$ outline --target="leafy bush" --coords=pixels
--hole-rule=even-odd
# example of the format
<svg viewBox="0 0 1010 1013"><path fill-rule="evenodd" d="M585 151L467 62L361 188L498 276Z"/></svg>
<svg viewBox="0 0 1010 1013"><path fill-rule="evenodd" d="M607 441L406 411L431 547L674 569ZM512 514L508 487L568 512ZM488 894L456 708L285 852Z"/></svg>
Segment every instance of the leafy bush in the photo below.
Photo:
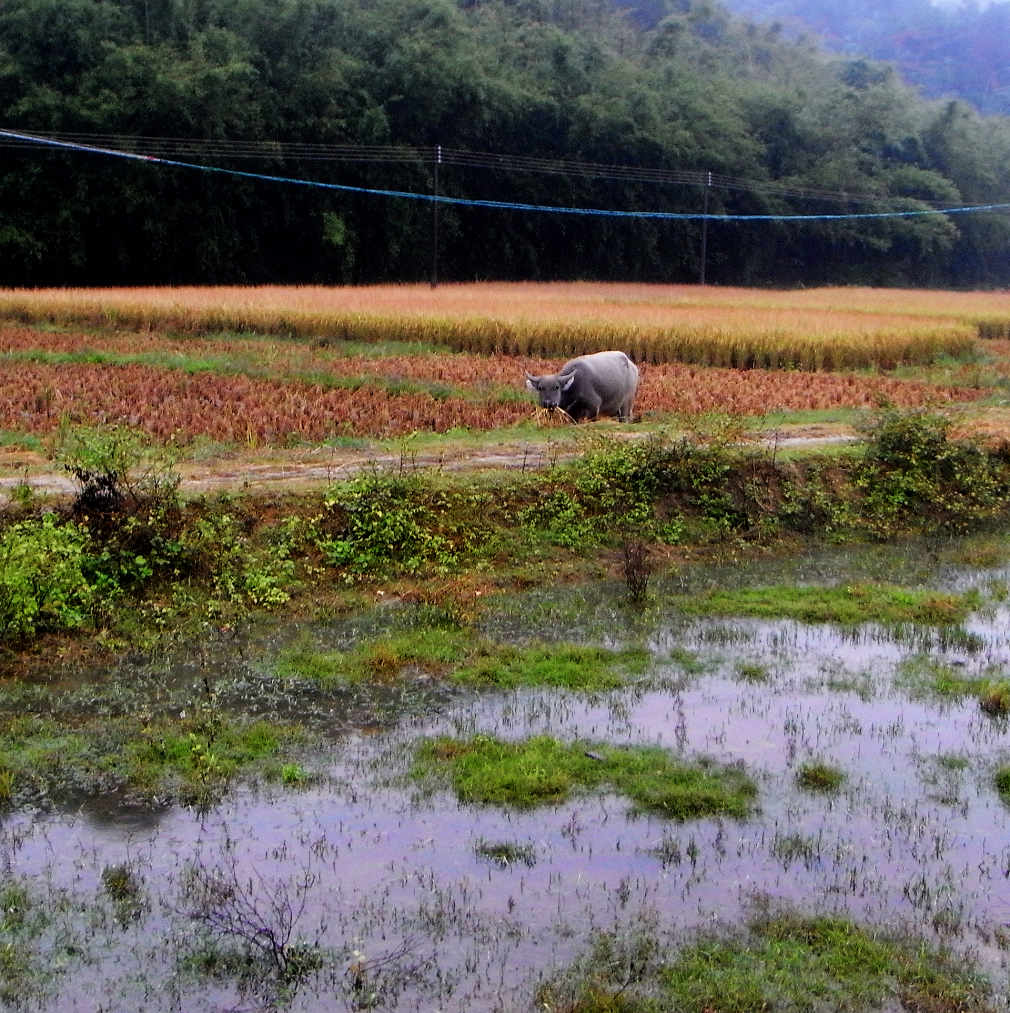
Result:
<svg viewBox="0 0 1010 1013"><path fill-rule="evenodd" d="M523 525L545 531L556 544L571 548L597 545L616 535L675 541L681 533L677 523L665 524L657 518L655 510L663 460L660 442L651 440L640 444L601 442L576 461L555 482L542 490L536 502L521 512L520 521Z"/></svg>
<svg viewBox="0 0 1010 1013"><path fill-rule="evenodd" d="M162 448L152 447L146 435L122 426L104 427L78 427L62 431L57 458L78 483L78 491L71 508L72 516L89 530L97 545L89 576L98 588L109 594L145 583L156 574L179 566L180 548L178 537L182 521L178 495L179 478L170 455Z"/></svg>
<svg viewBox="0 0 1010 1013"><path fill-rule="evenodd" d="M124 426L92 427L81 426L62 430L56 458L80 485L72 508L75 517L97 524L108 523L115 524L125 516L162 509L168 504L174 504L180 479L170 455L163 447L153 447L148 436Z"/></svg>
<svg viewBox="0 0 1010 1013"><path fill-rule="evenodd" d="M182 533L180 541L181 551L185 564L192 572L209 580L214 594L228 602L264 606L281 604L289 599L288 587L294 579L295 562L290 558L290 544L284 537L264 548L253 545L240 520L234 514L226 512L199 518Z"/></svg>
<svg viewBox="0 0 1010 1013"><path fill-rule="evenodd" d="M944 414L926 410L904 411L886 407L872 422L866 452L853 477L855 485L862 495L862 512L871 532L885 538L903 527L937 526L954 531L965 531L1002 511L1010 486L1010 475L1001 454L991 454L974 442L950 439L952 420Z"/></svg>
<svg viewBox="0 0 1010 1013"><path fill-rule="evenodd" d="M85 623L98 603L98 598L85 573L89 561L87 555L91 540L87 530L74 523L60 523L54 514L48 513L40 519L23 521L13 525L0 538L0 636L4 639L27 639L43 631L79 628Z"/></svg>
<svg viewBox="0 0 1010 1013"><path fill-rule="evenodd" d="M415 574L425 569L443 571L456 561L451 541L436 529L437 516L431 502L439 496L418 476L396 476L374 471L331 488L325 499L327 514L321 523L323 531L318 541L319 548L330 565L343 568L349 581L364 575L396 572Z"/></svg>

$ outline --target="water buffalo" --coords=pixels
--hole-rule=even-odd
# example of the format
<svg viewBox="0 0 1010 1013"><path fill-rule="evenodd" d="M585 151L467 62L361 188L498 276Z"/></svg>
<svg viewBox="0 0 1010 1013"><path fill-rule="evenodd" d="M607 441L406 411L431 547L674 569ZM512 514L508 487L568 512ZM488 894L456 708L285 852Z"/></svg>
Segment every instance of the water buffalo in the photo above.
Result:
<svg viewBox="0 0 1010 1013"><path fill-rule="evenodd" d="M587 419L593 419L601 415L615 416L622 421L630 421L639 376L637 368L624 352L611 350L580 356L565 363L557 374L537 376L526 373L526 384L528 389L538 394L540 406L549 410L560 408L569 414L575 422Z"/></svg>

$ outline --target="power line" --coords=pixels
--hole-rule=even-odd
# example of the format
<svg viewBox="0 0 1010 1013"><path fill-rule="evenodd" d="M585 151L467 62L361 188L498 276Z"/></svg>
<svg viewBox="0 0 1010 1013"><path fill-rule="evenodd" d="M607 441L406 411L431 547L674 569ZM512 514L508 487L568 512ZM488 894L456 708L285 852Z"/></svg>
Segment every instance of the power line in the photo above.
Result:
<svg viewBox="0 0 1010 1013"><path fill-rule="evenodd" d="M948 215L982 212L1001 212L1010 210L1010 203L996 203L955 207L892 211L802 214L741 214L647 211L562 206L453 197L436 193L425 193L341 184L198 164L141 153L101 147L0 129L0 137L66 150L98 154L249 179L376 196L406 199L448 205L519 211L632 219L721 221L752 222L761 221L800 222L840 220L905 218L933 215Z"/></svg>
<svg viewBox="0 0 1010 1013"><path fill-rule="evenodd" d="M340 163L415 164L422 168L433 165L438 156L441 165L500 172L546 174L654 185L684 185L769 194L786 198L853 204L877 205L893 197L828 188L804 186L780 181L752 179L705 171L672 169L472 151L439 146L427 147L285 142L261 139L247 140L174 138L137 135L54 132L41 136L0 131L0 148L36 149L48 139L63 147L103 150L162 158L253 159L283 161L315 161ZM942 208L943 202L916 199L923 204Z"/></svg>

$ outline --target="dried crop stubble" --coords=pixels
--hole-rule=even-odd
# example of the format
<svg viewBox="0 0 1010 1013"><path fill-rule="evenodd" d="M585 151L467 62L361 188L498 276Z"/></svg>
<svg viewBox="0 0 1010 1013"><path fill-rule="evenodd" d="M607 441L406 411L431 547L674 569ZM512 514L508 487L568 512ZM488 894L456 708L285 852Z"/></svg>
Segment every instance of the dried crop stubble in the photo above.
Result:
<svg viewBox="0 0 1010 1013"><path fill-rule="evenodd" d="M377 377L437 382L469 389L476 395L493 388L521 387L525 370L535 374L557 371L563 360L502 355L482 356L462 353L388 356L347 355L281 340L258 339L180 339L160 335L113 332L99 336L78 333L52 334L26 328L0 327L0 352L55 352L82 353L88 350L110 351L125 356L153 353L197 360L219 358L253 362L278 380L286 373L326 374L343 379ZM915 406L928 400L971 401L981 396L977 388L965 386L938 386L910 381L825 372L724 369L672 364L643 366L638 409L650 412L696 412L718 410L736 414L756 414L764 408L791 410L870 406L883 397L900 406Z"/></svg>
<svg viewBox="0 0 1010 1013"><path fill-rule="evenodd" d="M518 385L524 369L557 368L540 360L451 356L429 367L440 371L439 379L475 388L475 396L436 399L426 394L392 394L366 383L356 390L328 389L302 381L286 382L234 374L190 373L141 365L48 364L17 361L0 362L0 383L9 394L0 404L0 428L42 434L54 430L64 418L83 423L123 423L144 429L159 439L186 441L198 435L229 442L282 443L293 437L316 442L334 435L397 436L416 431L442 431L458 426L483 431L534 417L533 402L479 398L480 388L502 384ZM979 398L983 392L870 377L712 369L669 365L645 367L636 410L655 415L719 411L731 414L762 414L771 410L802 410L871 405L882 396L900 405ZM410 360L395 359L397 369L408 368Z"/></svg>
<svg viewBox="0 0 1010 1013"><path fill-rule="evenodd" d="M985 392L976 389L933 385L887 378L820 372L752 370L705 368L676 364L645 367L635 411L693 414L717 411L735 415L759 415L769 411L821 410L842 407L874 407L882 398L902 407L913 407L934 402L967 402L978 400Z"/></svg>
<svg viewBox="0 0 1010 1013"><path fill-rule="evenodd" d="M340 350L269 338L175 338L155 333L109 332L99 335L80 333L50 333L26 328L0 325L0 354L29 357L31 353L85 355L90 352L110 353L126 360L137 356L158 357L158 368L169 368L174 359L184 370L189 362L234 362L237 372L244 372L243 365L248 364L253 375L267 375L277 379L295 379L287 374L328 375L342 379L375 376L442 383L479 388L497 385L521 388L524 369L538 374L558 367L552 360L505 356L481 356L462 353L385 355L343 354Z"/></svg>
<svg viewBox="0 0 1010 1013"><path fill-rule="evenodd" d="M229 442L284 443L293 436L315 442L337 434L394 436L416 431L443 431L455 427L485 429L508 424L530 415L530 406L522 403L494 405L457 398L438 400L426 394L391 395L367 386L355 391L327 390L308 384L288 384L242 376L192 375L135 365L112 367L91 366L51 366L28 363L5 363L0 370L0 381L12 395L0 405L0 428L37 433L53 431L64 418L80 423L120 423L141 428L164 442L173 438L183 442L198 435Z"/></svg>

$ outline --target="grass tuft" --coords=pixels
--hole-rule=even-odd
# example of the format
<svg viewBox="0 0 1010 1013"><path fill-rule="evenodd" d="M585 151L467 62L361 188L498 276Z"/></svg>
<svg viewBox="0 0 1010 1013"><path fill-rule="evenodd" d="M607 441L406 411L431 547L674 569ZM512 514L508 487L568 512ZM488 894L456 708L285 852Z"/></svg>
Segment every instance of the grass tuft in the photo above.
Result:
<svg viewBox="0 0 1010 1013"><path fill-rule="evenodd" d="M447 775L460 801L484 805L498 805L524 809L564 801L579 789L611 789L629 797L636 808L680 821L722 815L743 819L750 813L757 791L754 782L737 766L721 766L705 760L690 764L678 760L667 751L656 747L615 747L583 742L564 744L544 735L519 742L504 742L485 735L478 735L468 740L441 738L422 743L417 752L413 773L417 780Z"/></svg>
<svg viewBox="0 0 1010 1013"><path fill-rule="evenodd" d="M753 922L749 939L706 939L686 947L662 975L671 1006L680 1013L755 1013L766 1010L805 1010L828 1009L854 1011L878 1008L894 995L905 1009L928 1010L932 1013L966 1013L988 1009L985 999L988 990L984 981L955 965L948 955L886 939L839 917L778 914Z"/></svg>
<svg viewBox="0 0 1010 1013"><path fill-rule="evenodd" d="M533 867L536 863L536 848L531 844L522 844L506 841L494 842L481 838L475 845L474 849L476 855L502 867L508 867L521 863L528 867Z"/></svg>
<svg viewBox="0 0 1010 1013"><path fill-rule="evenodd" d="M796 780L799 786L808 790L829 793L836 792L845 780L846 776L842 770L820 761L803 763L797 771Z"/></svg>
<svg viewBox="0 0 1010 1013"><path fill-rule="evenodd" d="M977 593L954 594L925 590L910 590L883 584L857 583L828 587L815 587L786 585L737 590L715 590L678 601L682 610L691 615L730 615L770 619L791 619L808 623L835 623L843 625L855 625L863 623L950 625L962 622L978 604Z"/></svg>

